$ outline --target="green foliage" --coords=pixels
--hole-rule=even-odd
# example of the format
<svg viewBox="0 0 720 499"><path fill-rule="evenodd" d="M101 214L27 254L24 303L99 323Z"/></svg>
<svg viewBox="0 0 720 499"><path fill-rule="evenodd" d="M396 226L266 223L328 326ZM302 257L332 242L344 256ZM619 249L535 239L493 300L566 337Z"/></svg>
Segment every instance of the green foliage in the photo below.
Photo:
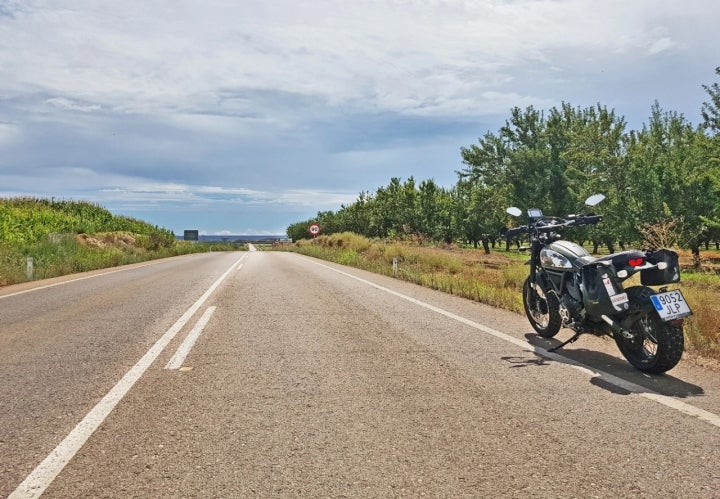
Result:
<svg viewBox="0 0 720 499"><path fill-rule="evenodd" d="M157 237L166 241L174 238L172 232L133 218L113 215L107 210L98 205L81 201L61 201L33 198L0 199L0 243L7 243L12 245L31 244L47 238L49 234L72 234L123 231Z"/></svg>
<svg viewBox="0 0 720 499"><path fill-rule="evenodd" d="M711 162L710 140L701 127L694 128L683 116L673 112L663 112L657 103L653 107L650 122L640 132L630 134L628 154L629 158L627 175L635 182L628 187L632 194L630 200L640 224L655 224L668 219L682 220L678 227L678 239L681 247L688 248L697 256L702 243L713 237L717 237L717 233L707 230L706 220L717 219L720 214L719 194L720 164Z"/></svg>
<svg viewBox="0 0 720 499"><path fill-rule="evenodd" d="M714 134L720 133L720 83L716 82L710 85L703 85L703 88L710 97L710 101L703 103L701 111L704 121L703 126ZM720 67L716 67L715 70L716 75L720 76Z"/></svg>
<svg viewBox="0 0 720 499"><path fill-rule="evenodd" d="M374 194L362 192L355 203L349 206L342 206L338 212L329 211L319 212L315 218L290 225L285 233L294 241L312 238L307 228L313 223L320 225L323 234L327 235L343 232L353 232L370 237L394 238L443 239L452 240L454 236L454 213L456 200L450 191L440 187L432 180L426 180L417 185L413 177L403 182L398 178L392 178L388 186L378 188Z"/></svg>
<svg viewBox="0 0 720 499"><path fill-rule="evenodd" d="M308 229L312 222L313 221L304 221L300 222L297 222L289 226L286 231L287 236L292 240L296 241L310 237L309 236Z"/></svg>

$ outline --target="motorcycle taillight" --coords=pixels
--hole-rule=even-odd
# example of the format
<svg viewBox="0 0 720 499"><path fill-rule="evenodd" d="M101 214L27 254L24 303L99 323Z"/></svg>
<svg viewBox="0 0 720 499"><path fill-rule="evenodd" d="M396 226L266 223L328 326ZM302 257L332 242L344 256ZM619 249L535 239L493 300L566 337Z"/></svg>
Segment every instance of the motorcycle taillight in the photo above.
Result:
<svg viewBox="0 0 720 499"><path fill-rule="evenodd" d="M633 267L638 267L643 265L645 260L643 259L645 258L634 258L628 260L628 264Z"/></svg>

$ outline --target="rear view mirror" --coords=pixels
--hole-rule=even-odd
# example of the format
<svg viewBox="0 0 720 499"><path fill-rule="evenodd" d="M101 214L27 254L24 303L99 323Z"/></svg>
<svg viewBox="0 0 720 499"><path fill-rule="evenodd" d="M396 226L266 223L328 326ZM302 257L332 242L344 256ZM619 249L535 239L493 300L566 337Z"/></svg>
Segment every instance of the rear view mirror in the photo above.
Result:
<svg viewBox="0 0 720 499"><path fill-rule="evenodd" d="M511 215L517 217L522 215L522 211L519 208L515 207L510 207L506 209L506 212Z"/></svg>
<svg viewBox="0 0 720 499"><path fill-rule="evenodd" d="M587 198L586 202L584 203L588 206L595 206L607 198L602 194L596 194Z"/></svg>

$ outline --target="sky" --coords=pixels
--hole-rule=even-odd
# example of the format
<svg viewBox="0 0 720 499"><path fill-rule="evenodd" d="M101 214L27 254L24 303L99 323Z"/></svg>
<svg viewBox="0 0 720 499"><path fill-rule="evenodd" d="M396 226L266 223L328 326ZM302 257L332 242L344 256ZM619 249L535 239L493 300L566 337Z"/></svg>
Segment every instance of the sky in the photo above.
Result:
<svg viewBox="0 0 720 499"><path fill-rule="evenodd" d="M360 193L388 185L392 177L432 180L451 188L463 166L460 152L488 132L497 132L515 107L548 110L565 102L577 107L606 106L625 118L629 129L639 129L647 122L654 101L699 125L701 104L709 98L702 86L717 82L716 67L720 65L720 2L713 0L283 0L0 0L0 197L26 196L88 201L102 205L115 214L134 217L182 234L184 229L197 229L202 234L284 234L288 226L357 200Z"/></svg>

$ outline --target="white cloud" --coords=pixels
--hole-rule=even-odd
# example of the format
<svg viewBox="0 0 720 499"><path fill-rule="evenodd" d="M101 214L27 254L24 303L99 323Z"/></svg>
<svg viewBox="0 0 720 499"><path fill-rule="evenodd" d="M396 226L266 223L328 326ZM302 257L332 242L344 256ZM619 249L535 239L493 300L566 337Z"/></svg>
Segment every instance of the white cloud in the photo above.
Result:
<svg viewBox="0 0 720 499"><path fill-rule="evenodd" d="M649 55L655 55L670 49L676 45L671 38L667 37L663 37L653 42L649 49Z"/></svg>
<svg viewBox="0 0 720 499"><path fill-rule="evenodd" d="M59 97L57 98L51 98L46 100L45 103L57 108L65 110L85 113L89 113L102 110L101 105L91 104L87 104L65 98Z"/></svg>
<svg viewBox="0 0 720 499"><path fill-rule="evenodd" d="M37 2L0 28L0 60L7 74L4 80L5 91L20 92L28 88L43 89L61 95L48 101L75 111L93 111L102 108L142 113L202 108L215 113L239 103L218 100L222 89L248 91L259 88L318 97L336 105L355 105L410 114L453 114L467 110L467 102L475 102L473 109L484 108L483 95L504 91L503 85L530 63L563 63L558 50L586 51L596 55L631 51L648 46L653 55L673 45L670 36L650 40L658 26L647 23L648 8L656 2L526 1L361 2L352 4L328 0L315 2L215 1L194 3L135 1L119 2L71 2L69 7L57 7L57 2ZM675 12L674 3L667 3L671 14ZM241 105L254 111L250 102ZM673 22L670 17L655 22ZM523 99L540 98L527 94Z"/></svg>
<svg viewBox="0 0 720 499"><path fill-rule="evenodd" d="M149 184L141 182L135 183L130 182L125 187L101 189L104 198L125 203L143 203L152 202L157 204L168 203L187 203L191 202L197 205L229 204L250 205L277 205L303 207L324 206L338 208L340 204L353 202L357 197L357 193L339 192L327 190L299 189L278 190L274 191L252 189L240 187L228 187L178 184L174 183L159 183Z"/></svg>

